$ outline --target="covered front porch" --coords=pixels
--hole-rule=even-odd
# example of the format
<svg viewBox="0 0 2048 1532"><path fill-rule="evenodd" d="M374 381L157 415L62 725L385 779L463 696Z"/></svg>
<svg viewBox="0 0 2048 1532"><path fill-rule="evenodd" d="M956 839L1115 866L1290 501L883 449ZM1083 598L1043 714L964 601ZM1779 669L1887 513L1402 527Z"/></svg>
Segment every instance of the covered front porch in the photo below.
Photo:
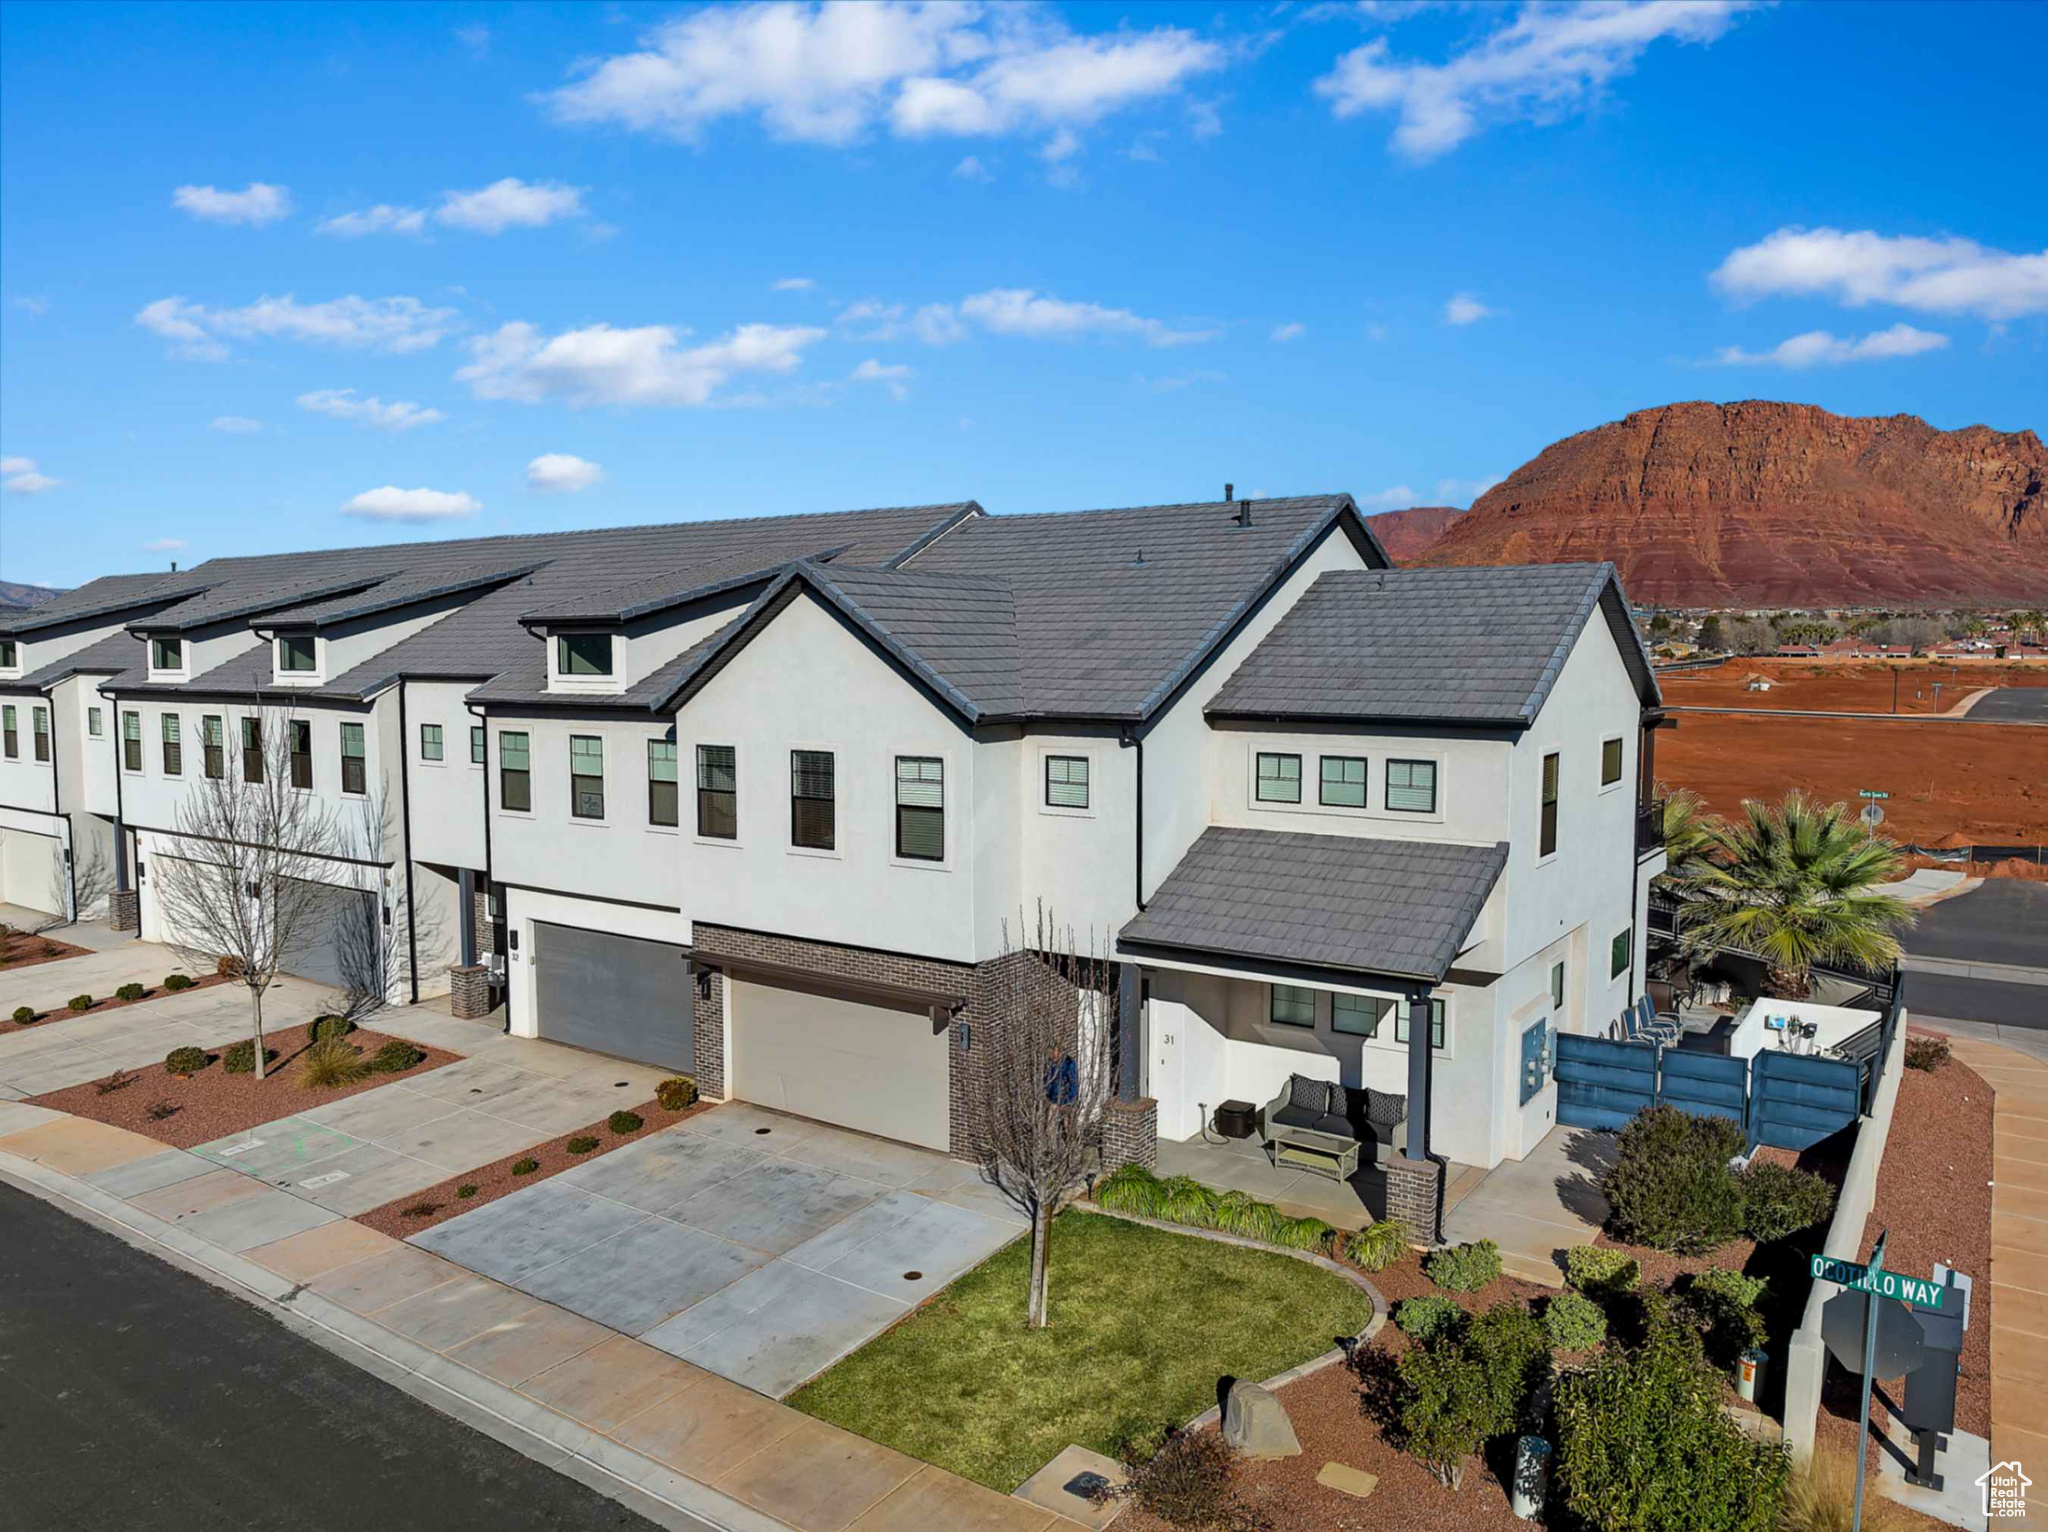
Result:
<svg viewBox="0 0 2048 1532"><path fill-rule="evenodd" d="M1240 1190L1275 1205L1291 1216L1313 1216L1343 1230L1356 1230L1389 1217L1386 1170L1366 1163L1344 1182L1286 1166L1275 1166L1257 1135L1241 1140L1220 1138L1212 1132L1180 1141L1160 1141L1156 1167L1161 1176L1184 1175L1216 1190ZM1478 1167L1446 1161L1443 1209L1445 1219L1488 1174Z"/></svg>

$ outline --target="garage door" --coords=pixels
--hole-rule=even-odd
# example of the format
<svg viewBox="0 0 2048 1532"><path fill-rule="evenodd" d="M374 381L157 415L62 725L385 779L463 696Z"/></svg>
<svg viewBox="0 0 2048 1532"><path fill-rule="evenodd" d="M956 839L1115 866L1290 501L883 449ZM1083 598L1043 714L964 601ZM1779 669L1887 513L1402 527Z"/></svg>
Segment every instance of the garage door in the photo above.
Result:
<svg viewBox="0 0 2048 1532"><path fill-rule="evenodd" d="M535 947L538 1033L542 1037L613 1056L685 1071L693 1067L693 988L681 946L548 923L535 924Z"/></svg>
<svg viewBox="0 0 2048 1532"><path fill-rule="evenodd" d="M944 1150L949 1148L947 1034L942 1030L935 1036L929 1013L891 1009L735 980L730 986L730 1041L735 1095L740 1099L892 1139Z"/></svg>
<svg viewBox="0 0 2048 1532"><path fill-rule="evenodd" d="M0 901L55 914L62 889L53 889L53 876L59 866L60 841L55 837L16 829L0 830Z"/></svg>
<svg viewBox="0 0 2048 1532"><path fill-rule="evenodd" d="M313 907L282 963L286 972L318 984L349 990L351 969L355 984L366 990L376 987L378 973L393 974L403 968L403 956L392 950L390 941L381 929L381 911L373 893L326 884L309 884Z"/></svg>

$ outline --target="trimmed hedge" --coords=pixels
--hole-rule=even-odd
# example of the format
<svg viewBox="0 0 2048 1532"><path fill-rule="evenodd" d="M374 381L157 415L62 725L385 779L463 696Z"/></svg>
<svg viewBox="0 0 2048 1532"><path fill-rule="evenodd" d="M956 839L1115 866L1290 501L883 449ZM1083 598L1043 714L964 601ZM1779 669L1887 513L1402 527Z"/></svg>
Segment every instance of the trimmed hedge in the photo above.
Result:
<svg viewBox="0 0 2048 1532"><path fill-rule="evenodd" d="M205 1049L189 1046L172 1049L165 1057L164 1066L167 1072L176 1075L191 1075L203 1070L211 1060Z"/></svg>
<svg viewBox="0 0 2048 1532"><path fill-rule="evenodd" d="M1449 1291L1464 1292L1478 1291L1501 1275L1501 1260L1497 1244L1490 1239L1441 1249L1425 1258L1424 1269L1432 1281Z"/></svg>
<svg viewBox="0 0 2048 1532"><path fill-rule="evenodd" d="M16 1024L25 1025L33 1023L37 1018L38 1013L32 1007L24 1005L16 1008L12 1015L12 1019Z"/></svg>
<svg viewBox="0 0 2048 1532"><path fill-rule="evenodd" d="M564 1146L567 1152L574 1155L581 1155L589 1153L598 1147L599 1139L588 1135L579 1135L568 1139Z"/></svg>
<svg viewBox="0 0 2048 1532"><path fill-rule="evenodd" d="M1568 1290L1548 1299L1544 1310L1543 1323L1550 1342L1556 1349L1571 1352L1589 1351L1600 1345L1607 1335L1607 1318L1600 1306L1581 1292Z"/></svg>
<svg viewBox="0 0 2048 1532"><path fill-rule="evenodd" d="M1818 1174L1759 1159L1737 1177L1743 1198L1743 1231L1759 1243L1768 1243L1825 1222L1831 1216L1837 1196L1834 1186Z"/></svg>
<svg viewBox="0 0 2048 1532"><path fill-rule="evenodd" d="M81 994L71 998L68 1002L68 1008L74 1012L83 1012L90 1009L95 1003L94 997L89 994Z"/></svg>
<svg viewBox="0 0 2048 1532"><path fill-rule="evenodd" d="M515 1176L522 1176L531 1174L539 1169L539 1163L535 1158L527 1157L515 1162L511 1167L511 1173Z"/></svg>
<svg viewBox="0 0 2048 1532"><path fill-rule="evenodd" d="M406 1071L423 1061L426 1057L425 1051L396 1038L383 1044L369 1062L369 1068L376 1073L397 1073Z"/></svg>
<svg viewBox="0 0 2048 1532"><path fill-rule="evenodd" d="M255 1069L255 1045L253 1039L244 1039L229 1046L221 1056L224 1071L231 1074L252 1074ZM264 1060L266 1067L278 1057L277 1050L265 1047Z"/></svg>
<svg viewBox="0 0 2048 1532"><path fill-rule="evenodd" d="M179 992L193 987L195 980L189 975L182 973L173 973L166 976L162 982L162 987L171 992Z"/></svg>
<svg viewBox="0 0 2048 1532"><path fill-rule="evenodd" d="M1405 1334L1423 1343L1427 1343L1458 1330L1465 1322L1465 1312L1453 1299L1431 1294L1402 1300L1393 1309L1394 1324Z"/></svg>
<svg viewBox="0 0 2048 1532"><path fill-rule="evenodd" d="M626 1135L639 1131L644 1124L644 1120L636 1113L626 1110L620 1110L612 1112L607 1120L607 1126L613 1134Z"/></svg>
<svg viewBox="0 0 2048 1532"><path fill-rule="evenodd" d="M357 1030L356 1023L347 1017L336 1014L322 1014L314 1019L309 1030L309 1039L314 1042L341 1038Z"/></svg>
<svg viewBox="0 0 2048 1532"><path fill-rule="evenodd" d="M115 999L125 1002L132 1002L141 1000L147 992L145 986L139 983L131 982L118 987L115 993Z"/></svg>

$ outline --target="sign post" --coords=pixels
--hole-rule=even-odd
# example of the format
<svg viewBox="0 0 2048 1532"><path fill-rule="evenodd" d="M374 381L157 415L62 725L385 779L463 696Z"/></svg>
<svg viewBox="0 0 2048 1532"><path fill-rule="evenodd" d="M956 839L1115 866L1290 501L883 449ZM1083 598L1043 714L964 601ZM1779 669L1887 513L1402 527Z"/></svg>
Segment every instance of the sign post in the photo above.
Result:
<svg viewBox="0 0 2048 1532"><path fill-rule="evenodd" d="M1873 1285L1865 1289L1866 1314L1861 1393L1852 1532L1861 1532L1865 1488L1867 1451L1879 1293ZM1873 1249L1869 1270L1872 1278L1883 1276L1883 1261L1888 1230L1881 1230Z"/></svg>

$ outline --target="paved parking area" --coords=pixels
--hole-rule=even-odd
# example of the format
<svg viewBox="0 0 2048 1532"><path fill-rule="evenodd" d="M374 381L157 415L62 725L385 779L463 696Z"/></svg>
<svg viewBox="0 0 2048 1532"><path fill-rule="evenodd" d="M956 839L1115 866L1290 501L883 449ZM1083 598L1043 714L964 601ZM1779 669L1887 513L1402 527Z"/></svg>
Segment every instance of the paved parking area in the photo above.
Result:
<svg viewBox="0 0 2048 1532"><path fill-rule="evenodd" d="M965 1165L936 1154L737 1103L728 1104L413 1237L414 1245L775 1398L782 1397L1022 1232L1023 1222Z"/></svg>

